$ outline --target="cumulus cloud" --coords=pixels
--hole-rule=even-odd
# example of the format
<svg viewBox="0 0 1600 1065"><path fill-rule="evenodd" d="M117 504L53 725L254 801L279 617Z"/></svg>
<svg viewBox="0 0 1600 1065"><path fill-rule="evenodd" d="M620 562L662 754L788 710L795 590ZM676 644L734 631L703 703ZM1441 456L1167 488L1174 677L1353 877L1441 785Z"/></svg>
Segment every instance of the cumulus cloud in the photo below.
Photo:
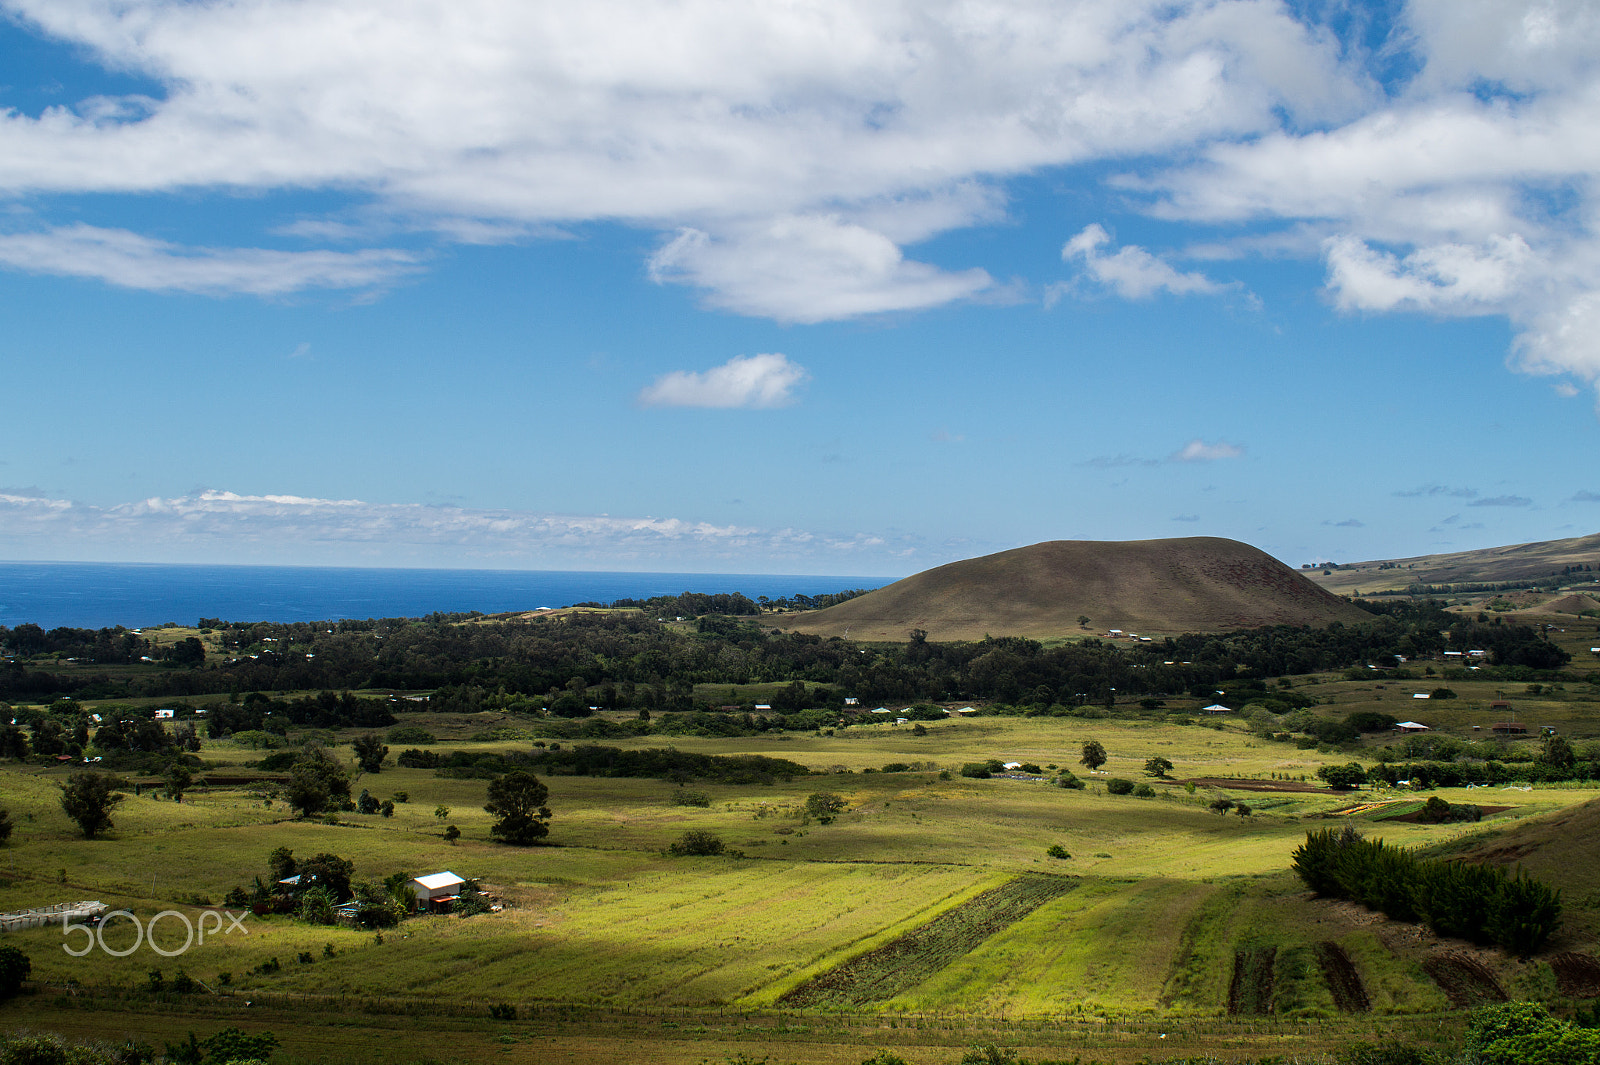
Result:
<svg viewBox="0 0 1600 1065"><path fill-rule="evenodd" d="M978 267L947 269L902 257L905 245L1003 212L1006 178L1084 161L1172 150L1273 131L1284 119L1312 124L1350 119L1374 98L1370 80L1321 29L1300 23L1276 0L1088 0L1052 5L1010 0L975 7L946 0L912 6L836 0L794 6L699 0L661 7L624 0L528 7L489 0L338 0L312 5L286 0L194 5L161 0L3 0L20 25L71 45L94 62L156 83L150 94L76 100L39 112L0 115L0 189L21 195L332 189L347 202L456 241L501 240L582 221L615 220L671 234L691 229L707 235L703 245L680 245L659 276L702 288L713 306L801 322L915 308L966 298L990 283ZM331 220L297 219L289 226L306 239L363 240L339 207ZM828 273L842 258L849 271L835 284Z"/></svg>
<svg viewBox="0 0 1600 1065"><path fill-rule="evenodd" d="M1191 441L1182 448L1168 457L1170 462L1207 462L1242 457L1245 449L1223 441L1208 443L1198 438Z"/></svg>
<svg viewBox="0 0 1600 1065"><path fill-rule="evenodd" d="M794 402L794 390L808 378L807 372L781 354L773 353L731 358L727 363L704 372L676 371L664 375L640 392L639 401L646 406L759 409L785 406Z"/></svg>
<svg viewBox="0 0 1600 1065"><path fill-rule="evenodd" d="M1533 255L1530 248L1518 234L1507 237L1492 236L1481 248L1449 243L1418 249L1404 258L1370 248L1364 241L1348 236L1330 238L1324 245L1329 272L1328 285L1340 309L1391 311L1398 308L1446 313L1481 314L1502 310Z"/></svg>
<svg viewBox="0 0 1600 1065"><path fill-rule="evenodd" d="M1085 276L1128 299L1145 299L1162 292L1178 295L1199 294L1216 294L1229 287L1214 282L1197 272L1183 273L1139 246L1127 245L1110 254L1103 250L1112 241L1109 234L1100 224L1091 224L1067 242L1060 253L1064 261L1080 265Z"/></svg>
<svg viewBox="0 0 1600 1065"><path fill-rule="evenodd" d="M295 544L294 559L330 562L358 560L368 552L426 562L469 559L484 562L547 564L686 563L773 560L834 567L883 565L887 558L915 554L922 545L889 541L875 534L831 534L791 528L773 529L675 518L562 515L413 504L374 504L355 499L329 499L283 494L251 495L211 489L180 497L154 497L105 507L0 491L0 552L66 545L93 558L120 551L128 544L161 545L177 558L204 557L215 547L230 557L253 554L265 560L278 560L281 544Z"/></svg>
<svg viewBox="0 0 1600 1065"><path fill-rule="evenodd" d="M1530 498L1513 495L1502 495L1504 496L1488 497L1475 500L1466 505L1473 507L1525 507L1530 506L1534 503Z"/></svg>
<svg viewBox="0 0 1600 1065"><path fill-rule="evenodd" d="M1600 493L1584 490L1580 490L1571 497L1569 501L1574 502L1600 502Z"/></svg>

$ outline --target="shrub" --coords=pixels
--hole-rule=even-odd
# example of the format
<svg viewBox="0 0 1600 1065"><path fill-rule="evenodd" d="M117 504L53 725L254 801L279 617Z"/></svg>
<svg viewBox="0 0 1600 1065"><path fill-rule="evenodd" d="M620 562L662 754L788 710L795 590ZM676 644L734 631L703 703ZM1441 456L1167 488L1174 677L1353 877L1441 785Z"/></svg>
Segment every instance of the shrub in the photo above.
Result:
<svg viewBox="0 0 1600 1065"><path fill-rule="evenodd" d="M1120 778L1112 778L1106 781L1107 790L1110 794L1117 795L1126 795L1132 793L1135 788L1135 784L1131 781Z"/></svg>
<svg viewBox="0 0 1600 1065"><path fill-rule="evenodd" d="M1057 844L1051 846L1047 851L1047 856L1056 859L1070 859L1071 855L1061 845Z"/></svg>
<svg viewBox="0 0 1600 1065"><path fill-rule="evenodd" d="M668 853L677 856L711 856L723 854L726 848L722 839L714 833L701 830L691 830L685 832L669 846Z"/></svg>
<svg viewBox="0 0 1600 1065"><path fill-rule="evenodd" d="M964 777L983 779L991 778L992 774L987 763L965 763L959 773Z"/></svg>
<svg viewBox="0 0 1600 1065"><path fill-rule="evenodd" d="M1133 791L1134 797L1147 798L1154 797L1156 793L1154 789L1150 784L1141 782L1134 787Z"/></svg>
<svg viewBox="0 0 1600 1065"><path fill-rule="evenodd" d="M674 792L673 799L673 805L689 807L706 808L711 805L710 797L703 792L688 790L681 787Z"/></svg>
<svg viewBox="0 0 1600 1065"><path fill-rule="evenodd" d="M1056 784L1060 787L1073 790L1082 790L1085 786L1083 781L1075 776L1070 770L1061 770L1056 779Z"/></svg>

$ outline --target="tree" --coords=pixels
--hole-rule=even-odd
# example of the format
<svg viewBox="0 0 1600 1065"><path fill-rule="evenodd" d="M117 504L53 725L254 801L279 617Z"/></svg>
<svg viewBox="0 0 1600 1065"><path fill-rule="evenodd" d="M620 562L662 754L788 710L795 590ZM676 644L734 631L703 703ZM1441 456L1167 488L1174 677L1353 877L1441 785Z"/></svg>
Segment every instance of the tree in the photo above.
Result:
<svg viewBox="0 0 1600 1065"><path fill-rule="evenodd" d="M1173 768L1171 761L1161 756L1155 756L1148 759L1144 765L1144 771L1151 776L1166 779Z"/></svg>
<svg viewBox="0 0 1600 1065"><path fill-rule="evenodd" d="M165 775L164 792L173 800L181 803L183 794L193 784L193 775L187 766L176 762L169 767Z"/></svg>
<svg viewBox="0 0 1600 1065"><path fill-rule="evenodd" d="M11 946L0 947L0 1001L12 997L19 991L22 983L31 974L31 960L18 948Z"/></svg>
<svg viewBox="0 0 1600 1065"><path fill-rule="evenodd" d="M60 801L62 808L69 818L76 822L86 839L93 838L97 833L114 828L110 812L127 798L126 794L113 790L122 783L117 778L91 770L72 773L67 783L58 785L62 791Z"/></svg>
<svg viewBox="0 0 1600 1065"><path fill-rule="evenodd" d="M1353 762L1343 766L1335 765L1327 765L1318 769L1317 776L1336 789L1347 789L1356 787L1367 782L1367 774L1361 763Z"/></svg>
<svg viewBox="0 0 1600 1065"><path fill-rule="evenodd" d="M491 829L491 835L514 845L527 845L548 835L551 812L546 805L549 790L535 775L524 770L518 770L493 779L488 786L488 800L483 809L501 818Z"/></svg>
<svg viewBox="0 0 1600 1065"><path fill-rule="evenodd" d="M354 740L352 744L357 761L362 772L379 773L383 762L390 750L377 735L369 733Z"/></svg>
<svg viewBox="0 0 1600 1065"><path fill-rule="evenodd" d="M826 793L818 792L808 796L805 809L808 816L815 817L823 824L831 823L837 815L847 810L847 804L843 797L835 793Z"/></svg>
<svg viewBox="0 0 1600 1065"><path fill-rule="evenodd" d="M272 877L275 882L292 876L298 871L298 866L291 849L285 846L280 846L272 851L268 857L268 866Z"/></svg>
<svg viewBox="0 0 1600 1065"><path fill-rule="evenodd" d="M1085 742L1082 746L1080 763L1093 772L1106 762L1107 758L1105 749L1100 742L1092 740Z"/></svg>
<svg viewBox="0 0 1600 1065"><path fill-rule="evenodd" d="M350 796L349 778L343 767L318 746L311 746L303 758L292 767L286 797L292 808L299 810L304 817L325 811L335 800L347 800Z"/></svg>
<svg viewBox="0 0 1600 1065"><path fill-rule="evenodd" d="M1546 736L1538 761L1558 768L1569 769L1575 764L1576 757L1571 744L1564 737L1551 733Z"/></svg>
<svg viewBox="0 0 1600 1065"><path fill-rule="evenodd" d="M1076 619L1081 628L1087 628L1091 618L1086 615L1081 615Z"/></svg>
<svg viewBox="0 0 1600 1065"><path fill-rule="evenodd" d="M300 884L302 888L313 886L325 889L335 903L345 900L352 895L351 879L354 869L353 862L330 853L320 853L299 863Z"/></svg>
<svg viewBox="0 0 1600 1065"><path fill-rule="evenodd" d="M27 737L21 728L15 725L0 723L0 758L7 758L21 760L28 758L30 749Z"/></svg>

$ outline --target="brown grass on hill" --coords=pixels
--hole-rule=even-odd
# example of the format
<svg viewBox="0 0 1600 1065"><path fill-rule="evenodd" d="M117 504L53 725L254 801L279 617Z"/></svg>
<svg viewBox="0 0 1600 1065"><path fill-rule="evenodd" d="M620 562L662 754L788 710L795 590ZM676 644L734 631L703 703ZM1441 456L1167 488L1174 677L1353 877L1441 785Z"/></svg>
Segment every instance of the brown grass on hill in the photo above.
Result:
<svg viewBox="0 0 1600 1065"><path fill-rule="evenodd" d="M1105 635L1109 628L1144 634L1219 631L1274 624L1323 625L1333 621L1357 622L1369 615L1317 587L1303 575L1250 545L1222 538L1188 538L1122 542L1055 541L941 566L830 608L798 617L788 627L804 632L872 640L906 640L913 629L924 629L933 640L968 640L990 635L1019 635L1043 639L1092 634ZM1087 627L1079 627L1079 616L1091 618Z"/></svg>
<svg viewBox="0 0 1600 1065"><path fill-rule="evenodd" d="M1505 583L1537 580L1560 574L1564 567L1582 564L1600 567L1600 533L1587 536L1405 558L1343 564L1325 576L1320 569L1306 571L1318 585L1338 594L1402 589L1414 584L1442 585L1447 584ZM1600 578L1599 569L1593 576Z"/></svg>

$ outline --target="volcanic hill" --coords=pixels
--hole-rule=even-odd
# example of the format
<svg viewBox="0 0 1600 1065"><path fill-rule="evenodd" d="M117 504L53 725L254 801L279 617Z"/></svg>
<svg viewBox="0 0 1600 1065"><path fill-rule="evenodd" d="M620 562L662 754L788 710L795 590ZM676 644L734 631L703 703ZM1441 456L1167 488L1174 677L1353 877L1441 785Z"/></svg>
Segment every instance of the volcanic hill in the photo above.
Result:
<svg viewBox="0 0 1600 1065"><path fill-rule="evenodd" d="M802 632L870 640L906 640L913 629L925 630L933 640L973 640L988 635L1018 635L1044 639L1117 629L1142 634L1218 631L1278 624L1321 626L1333 621L1356 622L1371 616L1315 585L1305 576L1250 545L1223 538L1195 537L1140 541L1053 541L941 566L829 608L796 617L787 627ZM1080 628L1079 616L1091 619Z"/></svg>

